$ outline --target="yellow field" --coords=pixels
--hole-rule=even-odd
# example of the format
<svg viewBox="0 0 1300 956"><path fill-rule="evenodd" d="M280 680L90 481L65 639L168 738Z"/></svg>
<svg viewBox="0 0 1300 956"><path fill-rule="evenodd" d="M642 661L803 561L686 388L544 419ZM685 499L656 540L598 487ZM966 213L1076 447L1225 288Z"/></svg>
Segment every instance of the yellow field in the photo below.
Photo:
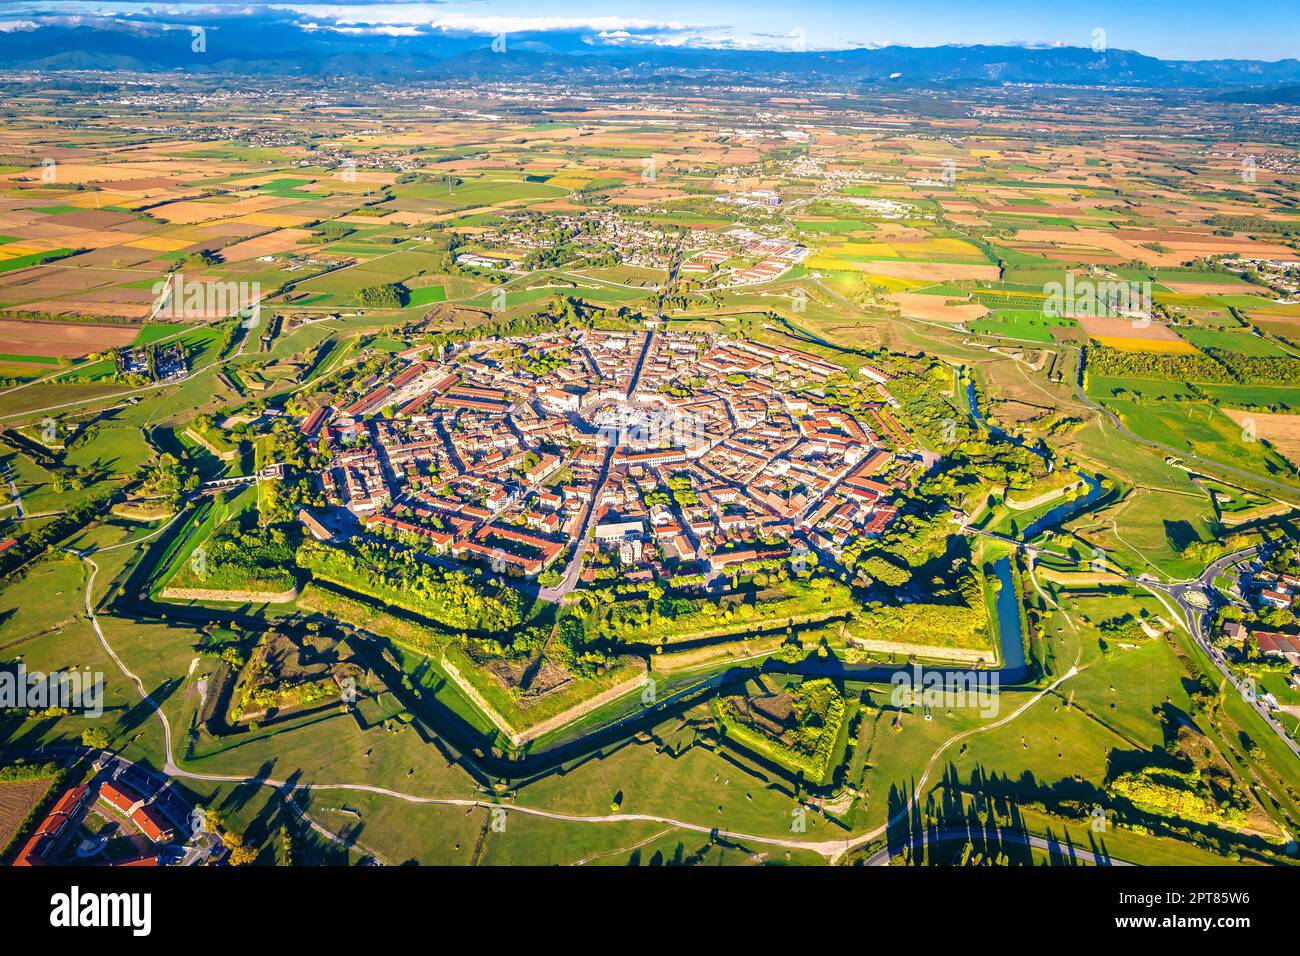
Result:
<svg viewBox="0 0 1300 956"><path fill-rule="evenodd" d="M158 252L174 252L193 244L193 239L162 236L147 236L126 243L123 245Z"/></svg>
<svg viewBox="0 0 1300 956"><path fill-rule="evenodd" d="M924 280L903 278L894 276L863 273L860 278L867 284L881 288L889 292L910 292L928 287L933 284Z"/></svg>
<svg viewBox="0 0 1300 956"><path fill-rule="evenodd" d="M903 254L907 255L916 254L924 256L933 255L955 255L977 257L983 258L980 250L971 244L962 240L953 238L931 238L912 247L903 247ZM912 248L917 249L916 253L911 252Z"/></svg>
<svg viewBox="0 0 1300 956"><path fill-rule="evenodd" d="M923 286L954 279L997 280L999 273L998 267L990 264L933 262L911 259L888 260L878 259L865 262L857 262L820 255L811 257L804 264L809 268L842 271L853 271L870 274L873 280L885 276L908 280L920 280Z"/></svg>
<svg viewBox="0 0 1300 956"><path fill-rule="evenodd" d="M840 270L822 280L825 284L834 289L842 295L849 296L859 293L870 287L889 293L901 293L912 292L934 284L928 281L854 271L844 271L842 266Z"/></svg>
<svg viewBox="0 0 1300 956"><path fill-rule="evenodd" d="M7 244L5 245L0 245L0 261L16 258L35 253L41 251L30 245Z"/></svg>
<svg viewBox="0 0 1300 956"><path fill-rule="evenodd" d="M851 258L922 260L957 257L984 260L978 248L962 240L953 238L927 238L922 240L900 239L889 242L872 241L858 242L847 242L826 248L813 257L810 261L825 268L835 268L833 263L835 259Z"/></svg>
<svg viewBox="0 0 1300 956"><path fill-rule="evenodd" d="M569 189L580 189L584 187L593 180L587 176L561 174L554 176L547 180L547 184Z"/></svg>
<svg viewBox="0 0 1300 956"><path fill-rule="evenodd" d="M892 246L886 243L878 242L849 242L827 250L823 255L834 257L850 256L894 258L899 256L898 251Z"/></svg>
<svg viewBox="0 0 1300 956"><path fill-rule="evenodd" d="M1181 340L1165 340L1148 338L1101 336L1096 339L1100 344L1123 351L1168 354L1198 354L1198 350L1189 343Z"/></svg>

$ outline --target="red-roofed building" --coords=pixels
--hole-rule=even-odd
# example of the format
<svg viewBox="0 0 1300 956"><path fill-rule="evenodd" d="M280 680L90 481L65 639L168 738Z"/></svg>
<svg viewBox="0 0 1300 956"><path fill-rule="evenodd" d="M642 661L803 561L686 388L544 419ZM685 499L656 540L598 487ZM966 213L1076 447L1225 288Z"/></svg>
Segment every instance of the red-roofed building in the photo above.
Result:
<svg viewBox="0 0 1300 956"><path fill-rule="evenodd" d="M132 789L116 781L110 781L103 784L100 789L100 798L127 815L146 836L154 842L165 842L171 839L174 831L172 826L154 806L145 804L145 800Z"/></svg>
<svg viewBox="0 0 1300 956"><path fill-rule="evenodd" d="M1284 658L1294 665L1300 666L1300 636L1281 634L1283 633L1255 631L1252 635L1257 643L1261 652L1265 655Z"/></svg>
<svg viewBox="0 0 1300 956"><path fill-rule="evenodd" d="M892 506L880 506L874 513L863 529L865 535L874 535L882 533L896 517L898 509Z"/></svg>
<svg viewBox="0 0 1300 956"><path fill-rule="evenodd" d="M160 812L151 805L146 805L138 808L131 815L131 819L148 838L155 843L163 843L169 841L173 835L173 827Z"/></svg>
<svg viewBox="0 0 1300 956"><path fill-rule="evenodd" d="M100 788L99 797L125 814L130 814L133 809L143 803L143 798L130 788L122 784L111 781L103 784Z"/></svg>
<svg viewBox="0 0 1300 956"><path fill-rule="evenodd" d="M70 825L85 804L89 789L86 785L80 785L69 790L62 795L36 830L14 862L14 866L48 866L48 857L55 851L60 840L70 830Z"/></svg>
<svg viewBox="0 0 1300 956"><path fill-rule="evenodd" d="M330 406L326 405L315 409L305 420L300 428L300 433L307 437L313 437L326 421L333 410Z"/></svg>

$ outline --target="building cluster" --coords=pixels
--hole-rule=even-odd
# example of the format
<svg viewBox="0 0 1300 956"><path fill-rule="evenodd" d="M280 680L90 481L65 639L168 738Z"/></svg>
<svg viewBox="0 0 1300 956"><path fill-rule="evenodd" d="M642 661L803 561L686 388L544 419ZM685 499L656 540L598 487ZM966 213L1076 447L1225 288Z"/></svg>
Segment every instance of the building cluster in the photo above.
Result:
<svg viewBox="0 0 1300 956"><path fill-rule="evenodd" d="M1280 574L1263 570L1254 573L1250 580L1257 603L1261 606L1289 610L1300 600L1300 577L1288 574Z"/></svg>
<svg viewBox="0 0 1300 956"><path fill-rule="evenodd" d="M119 761L108 761L89 782L73 786L60 795L15 858L14 866L46 866L59 864L69 849L73 836L80 832L87 815L93 813L123 825L130 824L147 842L137 845L138 853L106 862L113 866L151 866L159 863L158 851L143 847L167 845L186 830L192 809L170 787L162 786L147 773L134 765ZM100 856L101 847L88 837L76 847L78 860L86 863L105 862Z"/></svg>
<svg viewBox="0 0 1300 956"><path fill-rule="evenodd" d="M392 539L447 559L490 564L496 570L530 578L560 566L561 558L593 544L604 555L587 564L589 579L611 563L620 565L620 580L654 579L685 570L719 575L729 567L812 547L834 555L860 536L881 534L897 514L894 499L926 465L889 407L887 392L851 410L837 403L834 388L854 381L844 369L808 352L700 333L587 330L460 344L433 356L428 349L410 349L338 402L309 413L299 427L329 458L320 478L331 506L354 514L367 534ZM302 518L317 539L332 536L325 523L304 511ZM866 369L877 383L888 380L883 372Z"/></svg>
<svg viewBox="0 0 1300 956"><path fill-rule="evenodd" d="M1246 626L1239 622L1229 622L1224 628L1224 635L1229 643L1243 648L1252 641L1263 657L1273 659L1289 669L1287 680L1292 688L1300 691L1300 635ZM1300 576L1276 572L1265 569L1256 569L1242 577L1241 592L1257 610L1275 609L1293 610L1300 606ZM1278 701L1269 693L1261 692L1260 696L1263 702L1272 709L1278 709Z"/></svg>
<svg viewBox="0 0 1300 956"><path fill-rule="evenodd" d="M702 287L710 286L720 288L769 282L778 278L810 255L811 250L799 243L780 237L764 236L745 227L737 227L720 234L736 246L733 250L717 247L696 251L685 258L678 271L684 279L699 281ZM744 257L746 262L722 269L724 263L736 257Z"/></svg>
<svg viewBox="0 0 1300 956"><path fill-rule="evenodd" d="M600 209L569 215L525 215L509 217L499 224L474 231L471 249L457 255L457 263L467 266L514 272L528 271L525 261L527 253L550 250L564 243L581 259L607 259L612 257L622 264L655 269L666 269L671 264L676 246L676 238L660 225L631 218L616 210Z"/></svg>
<svg viewBox="0 0 1300 956"><path fill-rule="evenodd" d="M188 354L180 341L138 347L129 347L116 350L114 354L115 370L121 374L140 375L159 382L179 381L189 374Z"/></svg>
<svg viewBox="0 0 1300 956"><path fill-rule="evenodd" d="M1300 259L1292 258L1274 258L1270 259L1241 257L1235 257L1224 260L1224 265L1229 271L1266 284L1272 289L1288 299L1300 296Z"/></svg>

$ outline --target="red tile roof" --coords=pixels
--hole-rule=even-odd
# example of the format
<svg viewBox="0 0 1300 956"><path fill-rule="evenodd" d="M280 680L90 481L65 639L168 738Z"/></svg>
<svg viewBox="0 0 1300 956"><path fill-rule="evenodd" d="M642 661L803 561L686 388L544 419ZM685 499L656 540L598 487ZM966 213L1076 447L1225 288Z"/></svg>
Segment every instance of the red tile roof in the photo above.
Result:
<svg viewBox="0 0 1300 956"><path fill-rule="evenodd" d="M173 831L173 827L158 810L150 805L139 808L130 817L145 835L155 843L164 842L169 839Z"/></svg>
<svg viewBox="0 0 1300 956"><path fill-rule="evenodd" d="M16 859L14 866L47 866L46 855L51 852L64 829L83 805L89 788L84 784L70 789L61 796L36 830Z"/></svg>
<svg viewBox="0 0 1300 956"><path fill-rule="evenodd" d="M124 785L120 785L113 782L105 782L100 789L100 798L105 800L125 813L130 812L131 808L143 799L135 791Z"/></svg>

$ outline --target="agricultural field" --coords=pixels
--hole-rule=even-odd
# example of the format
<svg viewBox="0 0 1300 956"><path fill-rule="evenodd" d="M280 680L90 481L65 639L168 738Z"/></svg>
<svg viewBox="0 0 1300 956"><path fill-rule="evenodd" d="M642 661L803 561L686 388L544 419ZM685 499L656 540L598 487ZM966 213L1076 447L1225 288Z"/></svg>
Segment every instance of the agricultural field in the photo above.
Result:
<svg viewBox="0 0 1300 956"><path fill-rule="evenodd" d="M8 848L24 822L41 802L51 785L51 779L47 777L38 777L27 780L0 780L0 848Z"/></svg>
<svg viewBox="0 0 1300 956"><path fill-rule="evenodd" d="M1142 865L1290 864L1288 836L1300 831L1294 664L1300 504L1300 308L1285 263L1299 256L1290 198L1300 182L1287 129L1230 100L1106 96L1086 88L1050 101L1017 86L955 86L941 105L900 85L886 96L662 85L580 97L561 86L320 85L317 102L251 77L238 107L178 72L173 95L86 83L66 73L52 98L13 92L0 155L0 670L89 668L105 677L102 714L34 706L0 711L0 758L42 746L110 749L162 773L191 804L219 806L260 863L715 865L1059 861L1041 842L1063 833L1081 850L1096 806L1109 822L1096 853ZM966 828L972 815L1018 838L994 850L973 831L948 852L926 847L915 821ZM0 845L47 792L0 776ZM1261 156L1256 180L1234 175L1243 142ZM1189 109L1209 117L1194 138L1185 129Z"/></svg>

